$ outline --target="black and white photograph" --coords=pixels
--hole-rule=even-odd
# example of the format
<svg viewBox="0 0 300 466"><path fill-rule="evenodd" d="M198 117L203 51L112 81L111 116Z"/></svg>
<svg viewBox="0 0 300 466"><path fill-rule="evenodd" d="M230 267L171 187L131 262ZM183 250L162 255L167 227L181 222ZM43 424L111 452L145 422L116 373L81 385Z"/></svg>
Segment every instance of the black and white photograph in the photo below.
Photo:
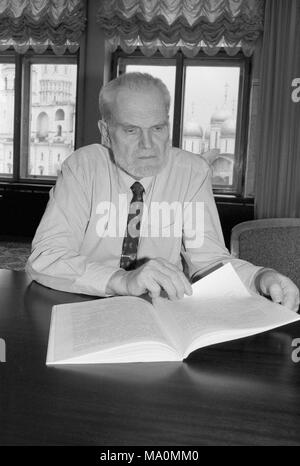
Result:
<svg viewBox="0 0 300 466"><path fill-rule="evenodd" d="M200 463L202 446L300 446L300 0L0 0L0 446L94 447L84 452L68 449L68 460L77 464L173 462Z"/></svg>

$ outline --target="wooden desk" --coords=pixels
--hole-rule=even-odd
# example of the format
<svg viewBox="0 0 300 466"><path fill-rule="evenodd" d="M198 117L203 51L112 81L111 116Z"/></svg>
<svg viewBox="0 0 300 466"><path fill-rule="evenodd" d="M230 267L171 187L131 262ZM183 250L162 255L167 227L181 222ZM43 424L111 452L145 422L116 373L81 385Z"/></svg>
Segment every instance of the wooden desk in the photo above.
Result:
<svg viewBox="0 0 300 466"><path fill-rule="evenodd" d="M67 368L46 367L45 362L51 310L52 304L81 301L91 298L54 291L29 282L23 272L0 271L0 337L6 340L7 350L7 363L0 363L0 444L40 444L117 446L134 445L161 445L194 446L216 444L300 444L300 364L293 363L291 358L293 338L300 338L300 324L294 324L261 335L196 351L186 363L168 363L78 366Z"/></svg>

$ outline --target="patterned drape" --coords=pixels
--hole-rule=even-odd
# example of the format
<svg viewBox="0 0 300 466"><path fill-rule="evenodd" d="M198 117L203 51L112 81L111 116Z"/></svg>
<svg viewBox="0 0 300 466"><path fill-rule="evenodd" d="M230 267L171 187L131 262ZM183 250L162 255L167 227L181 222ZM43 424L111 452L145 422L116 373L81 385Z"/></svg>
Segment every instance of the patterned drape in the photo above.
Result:
<svg viewBox="0 0 300 466"><path fill-rule="evenodd" d="M179 48L188 56L195 56L202 48L208 55L215 55L223 46L229 55L235 55L241 48L247 56L251 55L257 40L263 29L264 0L101 0L97 18L98 23L105 33L112 52L119 46L129 54L139 45L145 55L149 56L159 49L164 56L173 56Z"/></svg>
<svg viewBox="0 0 300 466"><path fill-rule="evenodd" d="M12 46L20 53L25 53L30 46L37 53L43 53L49 45L55 53L60 54L64 53L67 48L72 52L76 51L79 45L79 39L85 28L85 4L84 0L0 0L0 51Z"/></svg>

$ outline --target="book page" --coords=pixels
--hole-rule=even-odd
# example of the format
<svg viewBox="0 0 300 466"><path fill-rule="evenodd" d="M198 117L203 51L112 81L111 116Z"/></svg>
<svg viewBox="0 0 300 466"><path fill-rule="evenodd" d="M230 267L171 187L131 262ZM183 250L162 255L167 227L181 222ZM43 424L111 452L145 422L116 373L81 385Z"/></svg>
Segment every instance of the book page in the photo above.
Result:
<svg viewBox="0 0 300 466"><path fill-rule="evenodd" d="M197 285L196 293L190 297L186 297L181 300L173 302L163 298L158 298L155 302L156 309L165 321L172 320L172 333L181 335L184 358L192 351L203 346L262 332L300 319L299 315L256 294L250 294L238 277L230 263L226 265L193 285ZM225 270L226 275L223 280L222 274Z"/></svg>
<svg viewBox="0 0 300 466"><path fill-rule="evenodd" d="M105 350L141 342L156 342L168 345L166 338L155 319L153 306L142 299L133 297L115 297L79 303L54 306L52 315L47 360L47 364Z"/></svg>
<svg viewBox="0 0 300 466"><path fill-rule="evenodd" d="M250 293L239 277L231 263L227 263L213 272L198 281L192 285L193 295L184 299L193 300L199 298L197 297L206 298L216 298L224 299L226 296L228 299L237 298L250 296Z"/></svg>
<svg viewBox="0 0 300 466"><path fill-rule="evenodd" d="M204 346L251 335L258 333L289 323L300 320L300 316L280 305L274 303L257 295L242 298L228 299L202 299L186 302L184 299L171 304L167 300L163 300L159 305L162 312L171 312L173 318L177 325L177 331L183 335L184 356L187 356L191 351Z"/></svg>
<svg viewBox="0 0 300 466"><path fill-rule="evenodd" d="M251 296L249 292L236 273L232 265L228 263L209 274L192 285L193 292L192 296L186 296L182 299L178 301L172 301L160 297L153 300L153 305L155 309L162 328L167 330L173 342L173 346L177 348L183 354L188 344L197 337L205 324L201 319L198 325L196 324L199 319L199 299L204 303L208 300L213 299L217 307L218 305L218 300L238 298Z"/></svg>

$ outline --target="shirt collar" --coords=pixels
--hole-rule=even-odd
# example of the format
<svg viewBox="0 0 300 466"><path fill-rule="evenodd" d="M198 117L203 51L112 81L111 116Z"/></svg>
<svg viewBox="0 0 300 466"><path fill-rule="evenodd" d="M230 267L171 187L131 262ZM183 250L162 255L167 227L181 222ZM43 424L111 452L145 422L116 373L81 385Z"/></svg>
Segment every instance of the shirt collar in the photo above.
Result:
<svg viewBox="0 0 300 466"><path fill-rule="evenodd" d="M127 189L125 190L130 191L130 186L131 188L132 184L138 181L143 185L145 192L148 190L153 180L154 176L145 177L139 180L137 180L128 174L118 167L117 166L117 170L119 182L121 187Z"/></svg>

